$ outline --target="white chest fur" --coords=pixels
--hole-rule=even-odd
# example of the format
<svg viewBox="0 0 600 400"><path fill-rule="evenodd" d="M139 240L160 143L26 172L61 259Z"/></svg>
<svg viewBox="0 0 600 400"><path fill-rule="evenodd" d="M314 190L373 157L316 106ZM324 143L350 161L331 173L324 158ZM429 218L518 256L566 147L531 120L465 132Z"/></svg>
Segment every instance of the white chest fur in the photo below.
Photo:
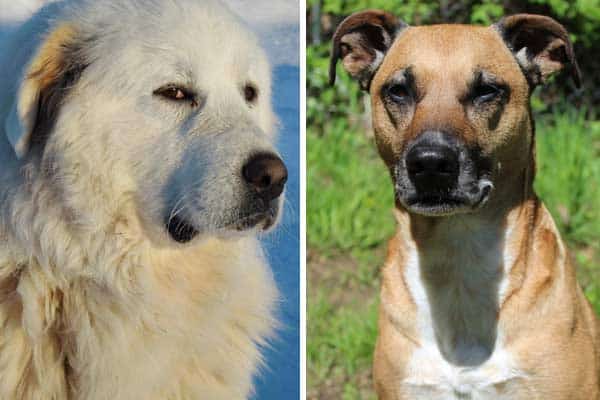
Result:
<svg viewBox="0 0 600 400"><path fill-rule="evenodd" d="M403 395L412 400L451 400L455 399L484 400L515 399L516 388L523 392L527 379L503 344L501 329L498 325L497 313L508 283L506 278L511 262L503 250L503 233L482 231L477 240L451 243L446 240L443 247L434 245L424 250L412 249L409 253L404 271L406 283L417 308L417 325L420 345L413 352L406 368L403 380L399 386Z"/></svg>
<svg viewBox="0 0 600 400"><path fill-rule="evenodd" d="M486 362L476 367L462 367L450 364L443 358L435 345L428 344L416 349L413 353L406 370L405 378L401 383L402 393L412 400L514 400L517 389L522 393L526 376L515 365L509 353L504 348L497 348Z"/></svg>

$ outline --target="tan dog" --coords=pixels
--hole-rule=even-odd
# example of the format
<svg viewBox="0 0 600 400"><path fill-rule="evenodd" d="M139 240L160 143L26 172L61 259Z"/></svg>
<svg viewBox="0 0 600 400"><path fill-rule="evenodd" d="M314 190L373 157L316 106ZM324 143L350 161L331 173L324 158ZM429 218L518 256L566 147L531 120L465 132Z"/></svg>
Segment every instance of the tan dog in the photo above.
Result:
<svg viewBox="0 0 600 400"><path fill-rule="evenodd" d="M579 85L579 72L565 28L550 18L536 15L513 15L490 27L455 25L408 27L388 13L372 10L352 15L340 24L334 37L331 78L334 82L336 61L342 58L344 67L371 95L373 123L378 149L393 178L399 229L391 242L383 276L379 328L374 367L376 389L380 399L575 400L599 399L597 319L576 281L575 273L551 216L533 192L534 162L534 130L529 101L532 90L555 72L566 67Z"/></svg>

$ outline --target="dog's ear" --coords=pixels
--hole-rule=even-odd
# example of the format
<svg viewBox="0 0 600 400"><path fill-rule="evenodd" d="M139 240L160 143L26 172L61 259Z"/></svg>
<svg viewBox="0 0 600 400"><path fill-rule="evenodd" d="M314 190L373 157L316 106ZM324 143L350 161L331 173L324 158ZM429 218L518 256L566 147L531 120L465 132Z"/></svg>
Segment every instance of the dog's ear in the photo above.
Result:
<svg viewBox="0 0 600 400"><path fill-rule="evenodd" d="M11 109L6 117L4 124L5 132L18 158L24 157L35 144L43 144L52 128L63 100L77 80L87 65L81 61L81 56L78 51L76 30L71 26L66 24L57 27L50 32L43 40L24 71Z"/></svg>
<svg viewBox="0 0 600 400"><path fill-rule="evenodd" d="M362 89L368 90L373 76L382 62L385 54L393 42L398 32L407 26L391 14L378 10L367 10L350 15L339 25L333 37L333 45L329 72L330 84L335 83L337 61L341 58L345 70L354 78L358 80Z"/></svg>
<svg viewBox="0 0 600 400"><path fill-rule="evenodd" d="M532 87L547 81L552 74L563 69L568 69L577 88L581 87L581 77L579 68L575 58L572 44L565 28L553 19L545 16L528 14L519 14L505 17L494 25L514 54Z"/></svg>

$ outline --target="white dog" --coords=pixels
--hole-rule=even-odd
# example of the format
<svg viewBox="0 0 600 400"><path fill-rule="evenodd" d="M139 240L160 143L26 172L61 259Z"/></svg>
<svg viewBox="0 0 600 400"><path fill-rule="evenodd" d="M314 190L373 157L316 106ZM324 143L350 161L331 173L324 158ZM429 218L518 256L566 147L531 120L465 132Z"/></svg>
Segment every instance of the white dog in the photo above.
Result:
<svg viewBox="0 0 600 400"><path fill-rule="evenodd" d="M200 399L246 399L251 391L252 376L260 362L259 346L274 328L272 309L278 294L256 237L257 233L276 224L288 171L272 147L274 118L270 103L270 71L265 55L251 34L223 6L212 0L91 1L54 3L41 10L0 46L0 400Z"/></svg>

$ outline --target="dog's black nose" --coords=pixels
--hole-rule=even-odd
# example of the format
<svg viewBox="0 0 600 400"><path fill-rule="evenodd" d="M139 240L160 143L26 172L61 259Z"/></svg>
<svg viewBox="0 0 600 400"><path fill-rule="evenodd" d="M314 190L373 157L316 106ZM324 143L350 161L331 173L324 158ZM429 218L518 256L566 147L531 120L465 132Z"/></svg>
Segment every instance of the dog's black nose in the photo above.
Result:
<svg viewBox="0 0 600 400"><path fill-rule="evenodd" d="M250 158L244 166L242 170L242 174L245 180L257 193L263 200L268 201L272 200L280 196L283 191L288 175L287 169L281 159L274 154L268 153L260 153Z"/></svg>
<svg viewBox="0 0 600 400"><path fill-rule="evenodd" d="M409 178L413 183L417 190L428 192L446 192L457 184L459 172L459 161L458 152L448 145L442 144L437 144L433 145L424 143L413 146L406 155L406 165Z"/></svg>

